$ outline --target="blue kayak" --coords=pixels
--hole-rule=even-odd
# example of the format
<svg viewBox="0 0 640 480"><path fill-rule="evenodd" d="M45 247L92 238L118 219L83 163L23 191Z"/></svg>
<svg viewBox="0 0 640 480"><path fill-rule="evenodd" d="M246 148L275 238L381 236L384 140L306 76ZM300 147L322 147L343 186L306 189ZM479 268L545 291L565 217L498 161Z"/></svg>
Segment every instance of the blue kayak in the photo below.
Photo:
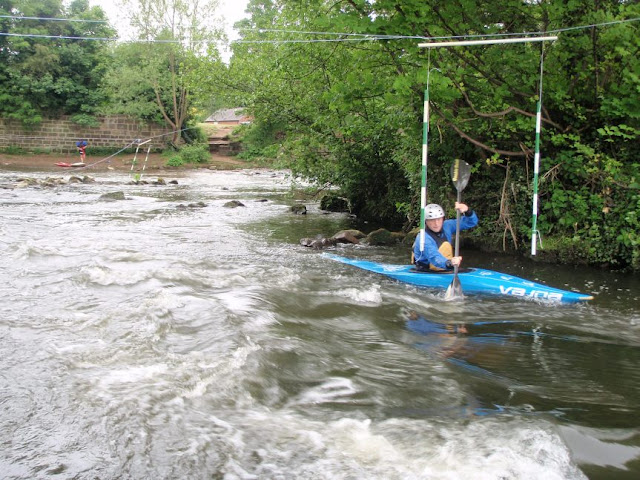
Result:
<svg viewBox="0 0 640 480"><path fill-rule="evenodd" d="M518 277L490 270L478 268L470 268L457 273L464 294L496 295L565 303L576 303L594 299L591 295L554 288ZM453 280L453 273L447 272L427 272L419 271L412 265L405 265L385 264L362 260L348 258L328 253L322 253L326 258L390 277L399 281L422 287L446 290Z"/></svg>

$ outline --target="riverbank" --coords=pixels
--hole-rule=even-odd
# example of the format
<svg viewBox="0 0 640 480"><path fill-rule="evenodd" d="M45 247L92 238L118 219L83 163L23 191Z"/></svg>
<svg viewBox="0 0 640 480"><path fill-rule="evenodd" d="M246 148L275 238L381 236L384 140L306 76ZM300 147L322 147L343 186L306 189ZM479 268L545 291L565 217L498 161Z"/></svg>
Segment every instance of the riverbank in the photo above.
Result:
<svg viewBox="0 0 640 480"><path fill-rule="evenodd" d="M60 163L73 163L79 161L79 156L70 154L54 154L18 155L0 154L0 168L7 170L34 171L50 171L64 173L77 169L73 167L60 167L55 164ZM247 168L252 168L251 164L242 160L232 157L215 154L211 154L211 160L205 164L190 164L179 167L170 167L166 165L167 159L161 154L153 153L145 160L145 155L138 155L133 171L140 171L144 167L146 172L171 171L182 169L205 168L224 170ZM81 171L98 171L117 170L128 171L132 170L133 154L124 154L112 157L86 155L86 165Z"/></svg>

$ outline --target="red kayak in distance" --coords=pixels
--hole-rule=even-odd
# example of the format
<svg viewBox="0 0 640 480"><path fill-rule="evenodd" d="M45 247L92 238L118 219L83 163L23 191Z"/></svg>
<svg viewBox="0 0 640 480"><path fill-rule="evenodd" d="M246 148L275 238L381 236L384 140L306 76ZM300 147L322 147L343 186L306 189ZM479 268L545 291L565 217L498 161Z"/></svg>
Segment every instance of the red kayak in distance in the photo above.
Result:
<svg viewBox="0 0 640 480"><path fill-rule="evenodd" d="M72 163L62 162L58 162L54 164L60 167L82 167L86 166L86 163L82 162Z"/></svg>

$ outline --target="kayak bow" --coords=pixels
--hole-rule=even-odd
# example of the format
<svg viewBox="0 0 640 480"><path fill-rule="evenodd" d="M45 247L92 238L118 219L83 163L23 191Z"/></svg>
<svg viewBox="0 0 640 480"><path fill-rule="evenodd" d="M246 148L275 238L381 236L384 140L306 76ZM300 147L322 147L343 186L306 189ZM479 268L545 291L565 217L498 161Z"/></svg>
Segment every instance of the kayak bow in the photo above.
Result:
<svg viewBox="0 0 640 480"><path fill-rule="evenodd" d="M459 271L458 276L465 293L483 295L492 295L507 296L562 303L578 303L594 299L591 295L559 289L524 279L519 277L481 268L471 268L464 271ZM446 290L453 278L453 273L429 272L417 271L413 265L407 265L385 264L362 260L348 258L328 253L322 253L326 258L386 276L402 282L422 287Z"/></svg>

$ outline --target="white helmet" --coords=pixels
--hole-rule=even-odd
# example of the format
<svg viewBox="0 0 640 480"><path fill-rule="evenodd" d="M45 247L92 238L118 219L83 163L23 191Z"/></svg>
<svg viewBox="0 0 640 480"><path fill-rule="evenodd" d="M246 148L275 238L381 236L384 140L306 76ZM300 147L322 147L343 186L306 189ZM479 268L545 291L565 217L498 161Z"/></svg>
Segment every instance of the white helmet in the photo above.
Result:
<svg viewBox="0 0 640 480"><path fill-rule="evenodd" d="M425 219L427 220L434 219L443 218L445 215L444 211L440 205L436 204L430 204L425 207Z"/></svg>

